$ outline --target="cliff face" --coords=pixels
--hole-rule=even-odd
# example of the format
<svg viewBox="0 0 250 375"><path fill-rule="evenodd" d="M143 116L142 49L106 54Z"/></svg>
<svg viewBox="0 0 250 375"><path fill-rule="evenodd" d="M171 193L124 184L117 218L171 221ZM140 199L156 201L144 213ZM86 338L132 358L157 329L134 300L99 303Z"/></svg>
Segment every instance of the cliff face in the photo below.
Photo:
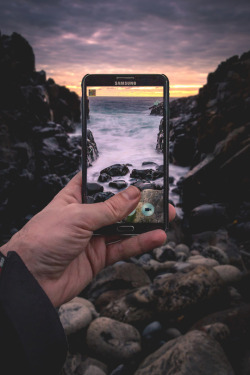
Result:
<svg viewBox="0 0 250 375"><path fill-rule="evenodd" d="M6 239L18 229L34 214L50 201L53 196L68 182L69 178L79 170L81 158L81 137L69 137L68 132L74 131L75 123L80 121L80 100L76 93L70 91L65 87L57 85L52 78L47 80L45 71L35 71L35 57L31 46L21 35L14 33L10 36L0 35L0 162L1 168L0 173L1 177L0 196L0 231L2 239ZM89 147L91 153L89 157L92 161L96 156ZM89 134L88 144L93 143L93 136Z"/></svg>

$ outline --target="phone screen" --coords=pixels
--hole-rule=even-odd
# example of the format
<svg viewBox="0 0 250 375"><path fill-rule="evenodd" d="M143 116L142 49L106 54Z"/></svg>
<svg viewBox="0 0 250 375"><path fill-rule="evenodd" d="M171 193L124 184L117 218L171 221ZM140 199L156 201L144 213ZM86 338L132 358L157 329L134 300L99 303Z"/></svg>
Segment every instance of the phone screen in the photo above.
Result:
<svg viewBox="0 0 250 375"><path fill-rule="evenodd" d="M164 86L123 86L122 84L114 86L86 86L85 108L87 129L87 146L88 150L87 163L87 187L88 203L104 201L130 185L134 185L141 190L141 198L138 205L121 223L141 224L146 223L164 223L164 199L166 166L164 162L163 128L164 124L163 120Z"/></svg>

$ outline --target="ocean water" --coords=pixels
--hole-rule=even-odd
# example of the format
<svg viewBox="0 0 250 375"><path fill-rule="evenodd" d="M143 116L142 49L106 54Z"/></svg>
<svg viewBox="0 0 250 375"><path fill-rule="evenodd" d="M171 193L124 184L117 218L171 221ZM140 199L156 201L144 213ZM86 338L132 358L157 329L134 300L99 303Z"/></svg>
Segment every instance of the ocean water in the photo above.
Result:
<svg viewBox="0 0 250 375"><path fill-rule="evenodd" d="M162 101L162 98L148 97L89 97L90 118L86 127L92 131L99 152L99 156L88 169L87 173L89 182L98 182L98 178L101 170L114 164L132 164L128 169L142 169L155 168L152 166L142 166L142 162L153 162L159 165L163 165L163 154L156 150L157 137L161 116L156 116L150 115L150 107L156 103ZM175 178L174 184L170 185L170 198L177 205L180 198L171 191L180 177L187 172L187 168L178 167L170 164L170 175ZM112 180L120 179L125 181L130 184L130 178L128 173L126 176L117 177L113 177ZM102 184L105 191L117 192L117 190L108 186L109 182ZM162 183L162 179L157 179L155 183Z"/></svg>

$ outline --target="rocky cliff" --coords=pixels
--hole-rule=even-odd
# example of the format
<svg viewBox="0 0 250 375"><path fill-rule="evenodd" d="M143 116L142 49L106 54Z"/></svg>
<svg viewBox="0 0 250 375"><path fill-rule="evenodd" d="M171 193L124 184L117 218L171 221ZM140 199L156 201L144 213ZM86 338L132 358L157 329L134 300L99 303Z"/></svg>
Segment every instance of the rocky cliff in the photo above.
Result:
<svg viewBox="0 0 250 375"><path fill-rule="evenodd" d="M70 91L65 87L56 84L53 79L46 79L46 72L35 70L35 57L31 46L21 35L14 33L10 36L0 35L0 137L1 184L0 189L0 226L1 240L5 240L25 223L33 215L51 200L54 196L80 168L81 152L81 137L68 136L68 132L74 131L75 123L80 121L80 100L76 93ZM88 137L88 158L90 163L97 155L97 151L93 136L89 132Z"/></svg>

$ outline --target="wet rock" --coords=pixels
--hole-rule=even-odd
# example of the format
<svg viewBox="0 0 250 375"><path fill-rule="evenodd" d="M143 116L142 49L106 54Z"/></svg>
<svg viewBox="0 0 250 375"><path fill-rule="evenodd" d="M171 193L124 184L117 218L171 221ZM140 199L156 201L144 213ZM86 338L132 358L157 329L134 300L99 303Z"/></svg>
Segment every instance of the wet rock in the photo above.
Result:
<svg viewBox="0 0 250 375"><path fill-rule="evenodd" d="M142 166L149 165L156 166L157 168L158 164L157 163L150 161L144 161L143 163L142 161Z"/></svg>
<svg viewBox="0 0 250 375"><path fill-rule="evenodd" d="M151 181L151 180L155 180L159 178L164 176L164 172L160 170L146 169L141 170L135 169L133 169L130 175L131 178L136 178L143 179Z"/></svg>
<svg viewBox="0 0 250 375"><path fill-rule="evenodd" d="M107 316L120 321L132 324L140 324L146 321L150 321L154 317L163 313L166 320L169 316L177 318L179 315L183 315L188 310L190 311L192 307L197 309L197 305L203 301L208 300L221 292L223 284L217 272L210 268L198 266L191 271L183 274L178 273L168 277L156 280L151 284L147 286L139 288L132 292L109 304L102 312L102 316Z"/></svg>
<svg viewBox="0 0 250 375"><path fill-rule="evenodd" d="M98 178L98 181L101 182L106 182L111 180L112 179L111 176L110 176L106 173L101 173Z"/></svg>
<svg viewBox="0 0 250 375"><path fill-rule="evenodd" d="M214 270L219 274L221 279L223 280L225 284L232 284L242 279L242 273L237 267L230 265L218 265L214 267Z"/></svg>
<svg viewBox="0 0 250 375"><path fill-rule="evenodd" d="M122 189L126 188L128 185L126 181L122 180L114 180L108 184L110 185L108 186L115 188L119 190Z"/></svg>
<svg viewBox="0 0 250 375"><path fill-rule="evenodd" d="M112 197L115 194L111 192L98 192L100 193L95 193L93 197L93 201L94 203L103 202L108 199Z"/></svg>
<svg viewBox="0 0 250 375"><path fill-rule="evenodd" d="M104 359L105 361L109 360L112 362L120 362L132 358L138 354L141 350L141 340L139 332L131 325L122 323L112 319L102 317L94 320L89 327L87 333L87 344L91 351L97 356Z"/></svg>
<svg viewBox="0 0 250 375"><path fill-rule="evenodd" d="M164 375L177 374L184 375L189 373L195 375L197 374L210 375L218 374L223 375L234 375L234 372L223 351L220 345L206 334L198 331L192 331L183 336L177 338L168 342L155 352L147 357L140 365L134 375L147 375L151 374Z"/></svg>
<svg viewBox="0 0 250 375"><path fill-rule="evenodd" d="M161 323L157 321L154 321L145 327L142 333L143 347L144 352L152 352L152 351L157 349L161 344L162 339L163 335L163 329Z"/></svg>
<svg viewBox="0 0 250 375"><path fill-rule="evenodd" d="M123 164L115 164L113 165L108 167L104 169L100 172L101 174L104 173L108 174L108 175L113 177L114 176L123 176L129 173L129 169L127 165Z"/></svg>
<svg viewBox="0 0 250 375"><path fill-rule="evenodd" d="M102 310L107 304L116 299L120 297L133 289L146 285L150 283L150 279L142 268L134 264L128 263L123 263L121 264L115 264L104 269L95 277L82 294L89 300L93 302L98 310Z"/></svg>
<svg viewBox="0 0 250 375"><path fill-rule="evenodd" d="M214 267L219 265L219 264L215 259L207 258L206 258L200 255L195 255L197 256L193 256L189 257L188 262L192 264L201 265L209 267Z"/></svg>
<svg viewBox="0 0 250 375"><path fill-rule="evenodd" d="M88 128L87 135L87 167L92 165L91 163L96 160L99 155L99 152L95 141L92 133Z"/></svg>
<svg viewBox="0 0 250 375"><path fill-rule="evenodd" d="M103 192L104 189L103 186L97 183L87 183L87 194L89 195L93 195L100 192Z"/></svg>
<svg viewBox="0 0 250 375"><path fill-rule="evenodd" d="M212 246L208 246L210 247L206 247L203 251L202 249L201 254L205 257L211 258L216 260L221 264L228 264L229 262L228 256L227 256L223 250L218 247Z"/></svg>
<svg viewBox="0 0 250 375"><path fill-rule="evenodd" d="M136 186L139 190L143 191L141 190L150 189L156 189L156 184L154 183L143 182L142 180L137 180L139 181L132 182L131 185Z"/></svg>
<svg viewBox="0 0 250 375"><path fill-rule="evenodd" d="M64 329L66 335L69 335L85 328L90 324L92 320L96 318L98 315L92 303L87 300L82 298L77 297L72 300L62 305L59 310L59 316Z"/></svg>

